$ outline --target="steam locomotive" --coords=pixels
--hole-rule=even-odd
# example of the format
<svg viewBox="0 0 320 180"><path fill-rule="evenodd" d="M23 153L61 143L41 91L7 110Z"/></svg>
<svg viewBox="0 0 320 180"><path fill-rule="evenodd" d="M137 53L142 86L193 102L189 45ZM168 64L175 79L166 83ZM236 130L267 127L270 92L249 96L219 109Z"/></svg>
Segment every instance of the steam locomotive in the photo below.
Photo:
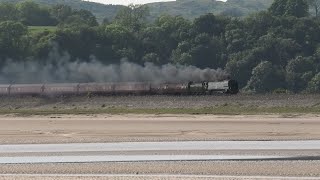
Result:
<svg viewBox="0 0 320 180"><path fill-rule="evenodd" d="M237 94L239 90L237 81L233 80L227 80L219 82L205 82L197 83L193 82L185 83L146 83L142 82L128 83L74 83L52 84L14 84L0 85L0 95L4 96L7 95L69 95L94 94L109 95L134 94L142 95L149 94L166 94L179 95L205 94L220 93Z"/></svg>

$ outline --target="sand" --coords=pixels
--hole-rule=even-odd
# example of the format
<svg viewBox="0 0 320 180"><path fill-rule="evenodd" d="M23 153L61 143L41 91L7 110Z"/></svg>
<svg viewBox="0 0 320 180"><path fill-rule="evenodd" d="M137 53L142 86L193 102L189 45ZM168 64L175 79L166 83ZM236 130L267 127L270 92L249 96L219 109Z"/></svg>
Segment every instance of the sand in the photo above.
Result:
<svg viewBox="0 0 320 180"><path fill-rule="evenodd" d="M166 141L189 140L320 140L320 117L316 115L301 115L297 116L275 115L245 115L237 116L215 115L133 115L129 114L123 115L119 115L97 114L98 115L56 115L34 116L0 115L0 144L31 143L50 143L105 142L130 141Z"/></svg>

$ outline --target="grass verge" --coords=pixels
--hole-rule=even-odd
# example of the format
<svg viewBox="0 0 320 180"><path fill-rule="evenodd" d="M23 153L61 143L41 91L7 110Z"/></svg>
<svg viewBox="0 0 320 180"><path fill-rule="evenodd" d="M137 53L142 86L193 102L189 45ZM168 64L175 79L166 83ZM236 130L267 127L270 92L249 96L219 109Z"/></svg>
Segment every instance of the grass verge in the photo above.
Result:
<svg viewBox="0 0 320 180"><path fill-rule="evenodd" d="M252 107L234 106L228 105L230 106L221 106L205 108L194 109L188 108L175 108L171 109L167 108L155 109L145 109L123 108L112 108L82 109L78 108L70 109L60 109L58 108L48 109L0 109L0 114L7 114L30 115L39 115L62 114L116 114L202 114L225 115L247 115L270 114L320 114L320 107L258 107Z"/></svg>

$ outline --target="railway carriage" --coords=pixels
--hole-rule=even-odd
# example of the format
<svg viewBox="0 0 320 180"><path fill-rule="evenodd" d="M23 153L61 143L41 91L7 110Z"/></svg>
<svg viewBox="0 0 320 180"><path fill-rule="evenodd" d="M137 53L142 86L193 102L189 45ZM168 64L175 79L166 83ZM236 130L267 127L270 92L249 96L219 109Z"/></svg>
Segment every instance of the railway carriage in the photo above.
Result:
<svg viewBox="0 0 320 180"><path fill-rule="evenodd" d="M183 95L206 94L211 94L215 92L234 94L236 94L239 92L238 85L237 81L233 80L225 80L227 81L215 82L208 82L208 81L197 83L192 82L186 83L159 83L161 84L139 82L135 83L134 82L128 83L74 83L52 84L20 84L4 85L0 85L0 95L69 95L90 94L88 93L97 94L109 95L126 94L137 94L141 95L148 94L160 94Z"/></svg>
<svg viewBox="0 0 320 180"><path fill-rule="evenodd" d="M79 88L80 84L78 83L66 83L62 84L46 84L44 85L44 89L43 94L48 95L62 95L66 94L67 95L71 95L69 94L75 95L79 94Z"/></svg>
<svg viewBox="0 0 320 180"><path fill-rule="evenodd" d="M79 84L78 94L87 94L91 93L96 94L113 94L114 92L114 83L82 83L84 84Z"/></svg>
<svg viewBox="0 0 320 180"><path fill-rule="evenodd" d="M186 94L188 91L188 85L186 84L181 83L177 84L169 83L164 83L160 84L155 84L151 85L151 92L154 94Z"/></svg>
<svg viewBox="0 0 320 180"><path fill-rule="evenodd" d="M12 84L14 85L10 85L8 90L8 94L13 95L37 95L42 94L44 89L44 85L42 84Z"/></svg>
<svg viewBox="0 0 320 180"><path fill-rule="evenodd" d="M117 94L117 93L122 94L146 94L150 92L150 83L142 83L140 82L136 83L132 82L134 83L115 83L114 86L114 93Z"/></svg>
<svg viewBox="0 0 320 180"><path fill-rule="evenodd" d="M9 95L10 93L9 94L9 89L11 85L0 85L0 95L4 96L5 95Z"/></svg>

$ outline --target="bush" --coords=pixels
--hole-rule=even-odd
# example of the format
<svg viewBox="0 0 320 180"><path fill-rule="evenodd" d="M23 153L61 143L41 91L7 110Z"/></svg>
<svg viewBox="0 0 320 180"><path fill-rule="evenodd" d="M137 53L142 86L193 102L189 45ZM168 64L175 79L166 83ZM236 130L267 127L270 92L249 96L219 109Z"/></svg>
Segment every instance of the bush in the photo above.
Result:
<svg viewBox="0 0 320 180"><path fill-rule="evenodd" d="M273 92L273 94L288 94L291 92L286 89L280 88L277 89L276 88Z"/></svg>

